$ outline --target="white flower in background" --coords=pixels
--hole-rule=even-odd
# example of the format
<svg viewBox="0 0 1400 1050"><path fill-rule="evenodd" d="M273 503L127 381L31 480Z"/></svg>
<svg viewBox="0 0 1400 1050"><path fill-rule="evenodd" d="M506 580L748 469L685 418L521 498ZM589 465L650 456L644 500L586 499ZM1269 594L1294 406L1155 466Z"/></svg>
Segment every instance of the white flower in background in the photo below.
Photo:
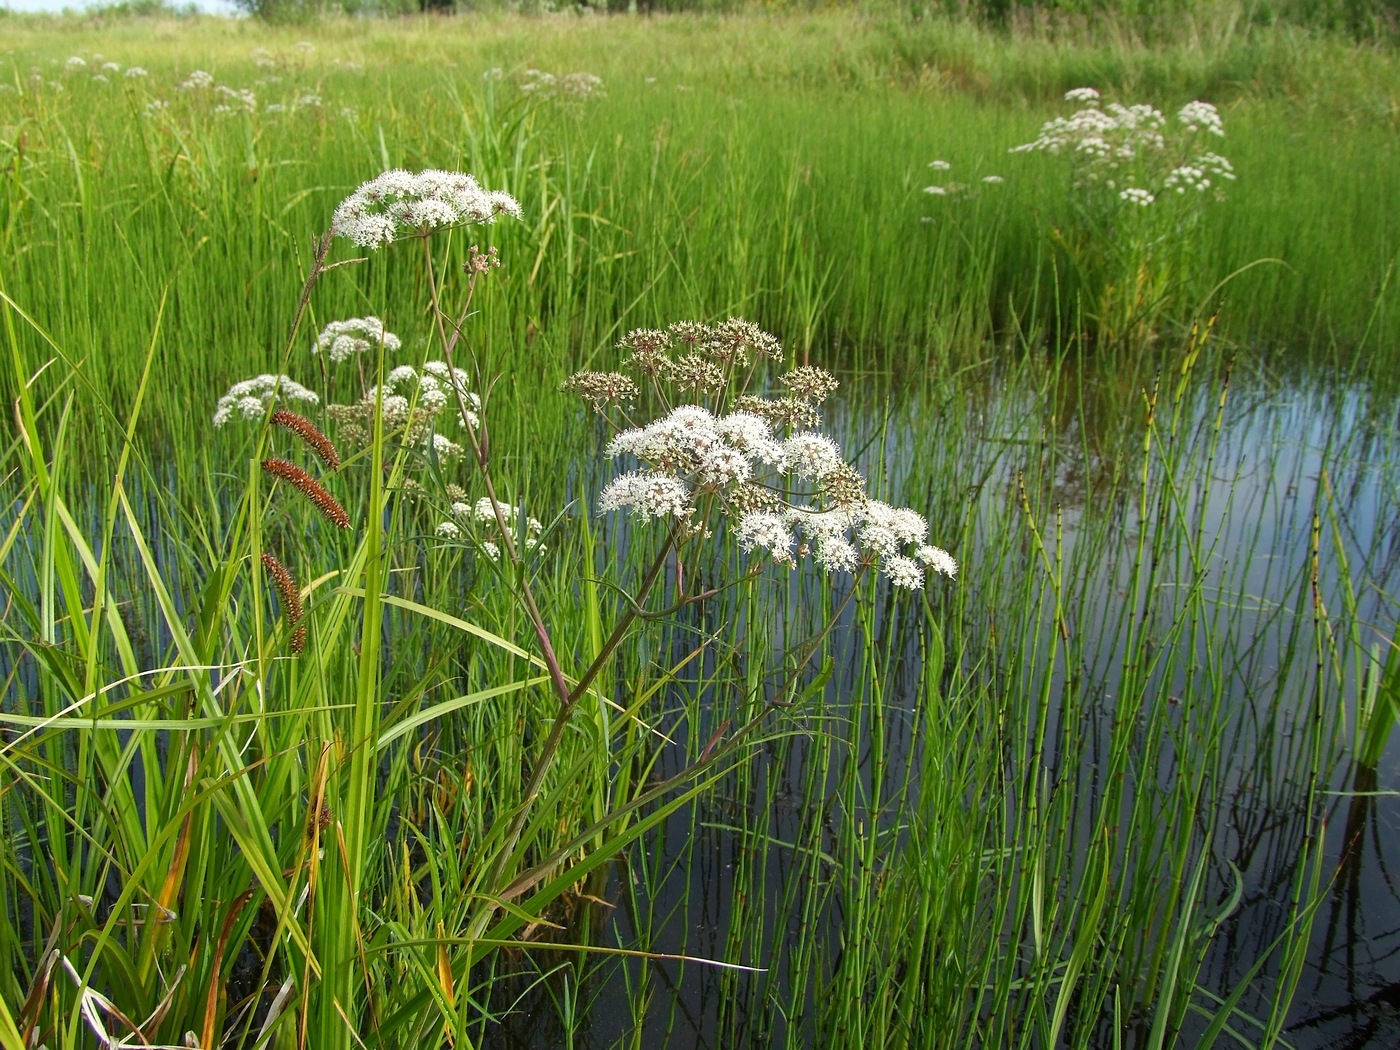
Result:
<svg viewBox="0 0 1400 1050"><path fill-rule="evenodd" d="M522 73L519 87L522 92L534 94L539 97L560 98L575 100L583 100L606 95L603 79L593 74L584 72L564 74L554 74L531 68Z"/></svg>
<svg viewBox="0 0 1400 1050"><path fill-rule="evenodd" d="M938 196L945 196L948 194L948 190L944 186L931 185L925 187L923 191L927 194Z"/></svg>
<svg viewBox="0 0 1400 1050"><path fill-rule="evenodd" d="M409 364L397 366L386 375L383 387L383 410L386 420L396 423L407 420L410 406L417 410L416 423L425 423L432 420L450 405L459 424L475 428L479 427L480 398L466 389L467 375L462 369L451 370L441 361L426 362L421 372ZM376 387L367 391L363 403L372 404L382 392ZM465 419L458 409L458 391L467 407ZM431 440L447 442L460 454L460 449L441 435L435 435ZM458 389L452 390L454 376ZM421 440L430 440L426 435Z"/></svg>
<svg viewBox="0 0 1400 1050"><path fill-rule="evenodd" d="M1181 195L1203 193L1219 180L1232 180L1235 176L1229 161L1215 153L1204 153L1189 161L1196 132L1223 137L1223 123L1214 105L1198 100L1181 107L1171 125L1157 108L1143 104L1124 106L1114 102L1100 108L1097 91L1077 89L1065 97L1083 107L1072 115L1045 122L1037 139L1011 149L1013 153L1039 151L1070 156L1075 184L1080 187L1102 186L1130 205L1145 207L1169 192ZM1217 186L1214 199L1222 196Z"/></svg>
<svg viewBox="0 0 1400 1050"><path fill-rule="evenodd" d="M500 557L500 545L494 541L500 539L499 526L495 509L489 497L482 497L472 504L460 501L450 504L450 518L437 526L437 534L451 539L459 539L469 532L479 538L483 529L490 530L496 540L480 540L479 547L491 560L498 561ZM548 549L542 543L543 526L539 520L527 514L524 508L502 502L499 507L507 529L524 551L542 554Z"/></svg>
<svg viewBox="0 0 1400 1050"><path fill-rule="evenodd" d="M452 405L459 425L465 428L477 429L480 425L479 413L481 408L481 401L477 394L467 389L469 377L465 370L458 368L451 368L442 360L425 361L420 382L420 396L426 396L441 407ZM457 399L460 392L465 409L465 415L461 414ZM439 403L437 391L442 394Z"/></svg>
<svg viewBox="0 0 1400 1050"><path fill-rule="evenodd" d="M374 248L408 234L465 223L492 223L499 214L521 218L520 204L507 193L484 190L471 175L432 169L415 174L404 170L390 170L363 184L336 208L332 224L335 235L347 237L363 247Z"/></svg>
<svg viewBox="0 0 1400 1050"><path fill-rule="evenodd" d="M1207 152L1196 158L1195 165L1209 175L1231 181L1235 180L1236 176L1232 165L1226 158L1212 152Z"/></svg>
<svg viewBox="0 0 1400 1050"><path fill-rule="evenodd" d="M257 102L256 97L252 91L247 89L236 89L223 84L219 84L213 89L218 96L229 100L228 104L216 108L216 112L221 110L230 111L241 110L248 113L255 113L257 109Z"/></svg>
<svg viewBox="0 0 1400 1050"><path fill-rule="evenodd" d="M143 67L137 66L131 66L124 71L123 76L130 79L143 78L148 76L148 72Z"/></svg>
<svg viewBox="0 0 1400 1050"><path fill-rule="evenodd" d="M1179 194L1183 194L1188 190L1202 192L1210 186L1210 180L1202 169L1198 167L1188 165L1175 168L1166 176L1163 185L1164 190L1174 190Z"/></svg>
<svg viewBox="0 0 1400 1050"><path fill-rule="evenodd" d="M184 90L197 90L212 87L214 83L214 79L212 75L205 71L197 69L190 73L186 79L177 85L177 88Z"/></svg>
<svg viewBox="0 0 1400 1050"><path fill-rule="evenodd" d="M1177 114L1177 120L1193 132L1199 130L1224 138L1223 122L1216 107L1209 103L1197 100L1186 104Z"/></svg>
<svg viewBox="0 0 1400 1050"><path fill-rule="evenodd" d="M441 460L448 461L460 458L463 453L462 446L452 441L443 435L431 432L425 440L424 445L430 445L437 457Z"/></svg>
<svg viewBox="0 0 1400 1050"><path fill-rule="evenodd" d="M387 331L378 317L369 316L332 322L323 329L312 349L312 353L325 353L332 363L340 363L358 354L365 353L382 345L386 351L398 351L402 343L394 333Z"/></svg>
<svg viewBox="0 0 1400 1050"><path fill-rule="evenodd" d="M991 174L982 177L981 182L988 184L999 184L1005 181L1003 177L995 174Z"/></svg>
<svg viewBox="0 0 1400 1050"><path fill-rule="evenodd" d="M312 406L320 402L317 395L284 375L265 374L233 384L218 401L213 419L214 427L221 427L236 416L251 420L261 420L269 404L278 399L304 402Z"/></svg>
<svg viewBox="0 0 1400 1050"><path fill-rule="evenodd" d="M123 69L117 62L107 61L102 64L100 68L105 72L112 73L120 73Z"/></svg>
<svg viewBox="0 0 1400 1050"><path fill-rule="evenodd" d="M934 170L943 171L951 170L951 163L945 160L940 159L929 162L928 167Z"/></svg>
<svg viewBox="0 0 1400 1050"><path fill-rule="evenodd" d="M67 58L65 64L66 68L70 70L77 70L86 68L87 64L86 60L79 56L74 55Z"/></svg>

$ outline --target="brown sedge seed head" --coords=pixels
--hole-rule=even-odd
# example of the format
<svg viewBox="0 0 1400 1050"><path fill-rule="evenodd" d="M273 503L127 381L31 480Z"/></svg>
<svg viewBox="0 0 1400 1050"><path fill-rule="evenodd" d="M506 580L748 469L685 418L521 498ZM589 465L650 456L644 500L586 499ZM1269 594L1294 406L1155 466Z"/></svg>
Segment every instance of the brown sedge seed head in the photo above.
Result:
<svg viewBox="0 0 1400 1050"><path fill-rule="evenodd" d="M332 471L338 470L340 465L339 455L333 444L311 421L300 415L286 410L279 410L273 414L271 421L275 425L282 427L300 438L315 455Z"/></svg>
<svg viewBox="0 0 1400 1050"><path fill-rule="evenodd" d="M268 458L262 462L262 468L272 476L288 482L304 494L322 516L338 527L344 529L352 528L350 519L341 505L334 497L302 468L288 461L276 458Z"/></svg>

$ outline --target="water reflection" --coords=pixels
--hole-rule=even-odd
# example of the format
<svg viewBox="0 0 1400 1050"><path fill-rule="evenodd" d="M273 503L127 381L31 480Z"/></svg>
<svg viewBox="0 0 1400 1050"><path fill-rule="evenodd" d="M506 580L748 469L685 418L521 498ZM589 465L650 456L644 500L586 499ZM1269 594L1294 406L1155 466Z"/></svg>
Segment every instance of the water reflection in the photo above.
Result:
<svg viewBox="0 0 1400 1050"><path fill-rule="evenodd" d="M1400 810L1400 743L1392 743L1376 771L1354 771L1349 762L1360 651L1394 638L1400 610L1400 421L1396 401L1361 384L1234 374L1224 362L1182 384L1176 374L1065 377L1038 390L993 381L975 393L950 388L890 407L847 405L836 426L888 474L894 499L930 508L933 538L957 551L967 568L958 602L933 597L939 617L959 616L973 637L1000 629L1026 651L1071 653L1077 659L1053 666L1051 696L1085 698L1067 722L1058 703L1046 710L1045 782L1070 785L1081 853L1103 819L1100 803L1124 681L1143 682L1129 652L1155 662L1144 693L1166 697L1166 714L1143 711L1143 740L1158 739L1156 768L1139 771L1127 797L1197 776L1206 797L1187 832L1206 854L1206 900L1225 912L1202 960L1195 1010L1182 1019L1181 1043L1192 1046L1220 1002L1244 984L1229 1026L1247 1040L1258 1038L1282 972L1277 950L1308 872L1298 870L1326 813L1320 878L1331 887L1318 912L1283 1037L1295 1047L1400 1045L1400 871L1392 831ZM661 952L762 965L764 974L736 974L672 960L608 962L595 969L587 993L595 1009L572 1045L810 1045L817 988L841 972L845 911L860 894L831 881L861 877L835 860L852 855L838 828L856 822L894 853L906 834L897 800L915 801L920 787L900 780L924 764L918 722L930 696L919 667L926 631L879 614L874 622L901 638L892 712L850 711L867 669L855 630L843 636L824 710L847 717L863 742L833 765L815 742L768 748L748 777L680 814L620 870L606 893L614 907L600 914L604 938ZM1067 582L1062 625L1040 608L1027 620L1006 619L1005 600L1045 556ZM1123 1032L1107 1017L1098 1026L1098 1046L1144 1045L1151 1025L1127 1017ZM843 812L841 762L854 763L869 812ZM1206 768L1195 759L1199 732L1224 732L1222 758ZM1318 634L1334 636L1337 667L1316 665ZM826 861L784 844L813 842L832 854ZM1148 954L1163 931L1144 930L1137 949ZM1319 696L1347 706L1319 714ZM1306 773L1314 765L1330 772L1320 784ZM1035 679L1029 666L1004 686Z"/></svg>

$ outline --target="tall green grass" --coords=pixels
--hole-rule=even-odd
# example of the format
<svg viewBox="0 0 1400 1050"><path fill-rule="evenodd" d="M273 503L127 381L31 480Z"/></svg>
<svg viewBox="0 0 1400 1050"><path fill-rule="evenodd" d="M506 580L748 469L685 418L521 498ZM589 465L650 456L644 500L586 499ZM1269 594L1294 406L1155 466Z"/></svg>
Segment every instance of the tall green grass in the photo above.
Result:
<svg viewBox="0 0 1400 1050"><path fill-rule="evenodd" d="M601 351L619 331L672 316L741 313L785 333L797 348L856 368L904 371L980 359L991 340L1059 338L1077 332L1080 303L1053 250L1053 227L1064 222L1065 175L1045 158L1007 155L1008 147L1031 140L1066 88L1093 82L1111 96L1171 106L1201 96L1221 105L1240 179L1227 202L1210 210L1196 252L1191 301L1215 288L1225 332L1270 354L1390 345L1396 242L1392 223L1371 221L1373 202L1393 194L1393 64L1385 52L1282 31L1155 50L1124 40L1065 47L1039 38L1005 40L956 25L901 26L835 16L780 21L466 20L435 28L329 23L291 33L243 23L195 23L152 52L142 27L90 30L77 23L11 36L7 94L0 98L5 184L0 213L7 291L84 364L94 386L128 403L135 386L134 361L164 295L171 301L158 349L153 426L272 361L321 216L351 188L389 165L462 167L522 198L529 225L497 236L512 268L480 341L491 367L520 357L558 377ZM370 300L396 298L408 278L393 268L346 267L327 280L314 319L363 312ZM531 105L513 83L526 66L601 74L607 98ZM198 66L260 98L257 116L214 116L217 98L173 86ZM150 78L99 84L62 66L69 53L96 53L152 69ZM975 199L941 200L922 194L933 158L953 162L953 177L980 188ZM312 92L324 105L284 114L265 111ZM397 330L417 336L415 317L390 317ZM250 63L255 47L272 53L271 69ZM171 102L163 115L143 115L154 98ZM31 83L31 66L65 92ZM976 182L987 173L1007 178L999 187Z"/></svg>
<svg viewBox="0 0 1400 1050"><path fill-rule="evenodd" d="M163 26L22 25L7 42L14 91L0 94L0 288L6 299L4 393L16 416L3 448L4 704L0 1045L88 1046L94 1022L125 1032L99 994L160 1042L247 1045L490 1045L531 1004L561 1040L580 1038L621 998L627 1021L606 1037L644 1046L700 1008L709 1030L737 1045L1110 1045L1127 1030L1142 1045L1270 1045L1284 1026L1324 883L1323 794L1349 751L1371 766L1385 745L1396 585L1372 521L1394 511L1394 495L1357 468L1340 490L1310 489L1310 535L1281 554L1243 501L1251 461L1234 441L1237 398L1266 399L1301 356L1337 365L1366 403L1316 402L1330 467L1392 463L1397 445L1387 392L1395 233L1370 203L1394 181L1389 54L1297 32L1246 32L1219 45L987 35L961 24L904 25L836 15L788 19L323 24L294 30L201 21L153 49ZM609 582L640 580L657 537L592 519L598 433L555 389L575 367L613 367L615 338L631 327L734 312L780 333L792 360L841 365L850 389L841 437L892 501L922 505L964 567L957 586L910 600L866 582L857 601L805 574L753 579L632 634L579 705L561 714L520 587L528 580L567 675L582 674L628 605ZM230 380L281 368L311 380L310 336L327 319L377 312L420 361L432 332L420 259L335 248L291 342L287 331L330 208L363 179L395 165L459 167L520 197L526 221L437 239L442 274L481 236L506 263L480 294L460 352L497 382L489 416L493 471L503 493L564 514L546 556L519 578L432 539L442 509L401 484L433 467L382 436L332 481L357 527L343 535L264 480L256 464L285 434L211 429L213 402ZM1186 313L1140 353L1092 361L1045 233L1059 217L1064 179L1005 148L1031 138L1064 89L1087 83L1167 104L1205 95L1222 104L1241 181L1201 238L1201 287L1225 284L1209 340ZM1256 880L1272 885L1273 926L1249 958L1221 964L1218 947ZM302 581L311 637L300 658L258 560L273 550ZM536 101L515 86L525 66L602 74L606 98ZM262 99L259 115L222 116L174 84L198 66ZM933 158L1008 181L947 202L922 194ZM1225 819L1235 792L1292 817L1285 836ZM96 51L151 68L149 78L92 83ZM796 700L736 743L730 735L791 679ZM806 666L790 649L835 615L840 628ZM721 548L701 571L718 583L739 573L739 553ZM1295 434L1249 435L1272 470ZM322 105L267 113L314 90Z"/></svg>

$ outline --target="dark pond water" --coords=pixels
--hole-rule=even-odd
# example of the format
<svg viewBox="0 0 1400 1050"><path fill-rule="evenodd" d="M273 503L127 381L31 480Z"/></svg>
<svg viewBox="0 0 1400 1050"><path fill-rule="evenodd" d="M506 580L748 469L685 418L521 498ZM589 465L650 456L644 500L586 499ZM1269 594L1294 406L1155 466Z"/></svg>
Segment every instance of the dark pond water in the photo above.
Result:
<svg viewBox="0 0 1400 1050"><path fill-rule="evenodd" d="M1216 932L1199 971L1200 1001L1230 992L1285 933L1299 857L1322 830L1324 899L1313 917L1310 944L1283 1035L1299 1048L1400 1046L1400 752L1394 739L1376 770L1358 772L1351 763L1356 693L1374 644L1384 659L1400 618L1400 404L1362 384L1235 375L1221 407L1222 376L1182 391L1180 423L1153 436L1171 447L1172 469L1150 454L1150 492L1177 480L1173 510L1190 523L1201 563L1158 572L1145 620L1148 632L1219 654L1215 688L1228 715L1228 760L1215 782L1207 900L1239 898ZM811 778L817 756L802 746L760 756L752 783L680 813L602 892L614 907L597 914L594 934L603 944L636 945L635 929L647 928L650 950L718 960L739 958L729 940L736 895L762 898L764 943L741 958L768 969L764 975L739 974L670 959L606 964L576 984L554 978L550 995L526 994L499 1033L499 1045L654 1046L811 1045L811 968L839 965L842 921L839 894L814 911L796 885L825 875L801 852L776 845L800 840L812 808L828 805L836 771ZM935 542L957 529L959 506L968 525L958 550L966 586L994 603L1017 574L1033 571L1025 559L991 563L1008 579L979 579L984 553L1024 523L1019 487L1026 483L1043 527L1060 512L1058 552L1078 588L1068 601L1070 628L1086 641L1073 674L1110 712L1118 689L1137 537L1151 541L1161 502L1140 508L1135 480L1143 465L1141 427L1128 442L1103 434L1094 417L1123 417L1122 397L1142 403L1142 387L1059 401L993 387L975 408L962 399L865 412L895 437L865 457L884 461L899 501L933 507ZM1317 688L1315 595L1342 643L1326 694L1338 715L1326 751L1327 781L1315 795L1298 761ZM903 705L880 725L888 771L918 764L918 631L911 631L902 679L891 692ZM1107 738L1108 715L1086 731L1088 758L1046 752L1053 777L1071 777L1087 801L1099 790L1092 759ZM1280 972L1272 960L1254 976L1232 1025L1248 1042L1251 1015L1264 1016ZM733 830L757 799L775 799L763 807L768 855L755 884L754 841ZM835 706L860 677L861 649L845 637L827 700ZM561 988L589 1006L588 1020L568 1037L555 1019ZM1170 635L1187 589L1198 587L1206 614L1183 635ZM1142 1045L1148 1028L1117 1031L1105 1021L1095 1045ZM1160 690L1173 701L1195 685L1179 667ZM1188 1014L1179 1045L1193 1045L1207 1021ZM647 977L652 1003L637 1016L634 997ZM803 955L812 941L824 946L825 963ZM1316 591L1313 579L1314 521L1319 523ZM869 774L869 750L848 756ZM851 410L846 445L862 430ZM1067 671L1056 669L1054 694L1065 690Z"/></svg>
<svg viewBox="0 0 1400 1050"><path fill-rule="evenodd" d="M1142 386L1080 390L1068 399L999 386L889 407L845 405L834 424L869 469L883 464L893 501L930 509L934 537L960 556L964 599L931 598L937 617L964 616L972 634L1035 567L1037 552L1027 545L1021 490L1073 585L1065 603L1078 663L1049 669L1054 697L1073 687L1098 699L1083 708L1085 752L1061 755L1050 730L1044 762L1049 775L1075 783L1089 813L1099 787L1094 768L1121 682L1124 626L1138 616L1153 635L1220 654L1217 689L1228 712L1229 761L1215 782L1208 899L1240 898L1218 929L1200 969L1199 986L1222 995L1241 981L1284 932L1297 864L1325 811L1322 901L1284 1035L1297 1048L1400 1046L1400 733L1374 771L1356 771L1350 761L1357 689L1372 645L1392 645L1400 618L1400 401L1360 383L1236 375L1221 409L1219 375L1182 391L1178 426L1158 432L1147 459L1149 501L1139 505L1143 428L1114 435L1110 422L1142 414ZM923 757L917 712L926 700L920 664L926 629L890 606L874 617L898 638L886 712L857 749L834 758L808 741L763 748L748 775L679 813L595 889L609 907L583 910L577 929L602 944L633 947L642 928L650 951L711 960L739 959L765 972L742 973L668 959L618 961L501 983L492 1000L504 1013L490 1046L810 1046L814 975L839 965L845 905L839 892L811 892L834 868L784 844L815 839L834 849L841 822L870 825L897 855L904 837L891 811L834 813L832 798L852 776L865 793L916 801L919 785L902 779ZM1336 707L1322 795L1312 794L1295 761L1316 690L1314 592L1342 646L1326 694ZM1164 492L1176 479L1171 513L1191 524L1199 562L1175 561L1156 576L1152 600L1128 607L1143 572L1132 557L1140 536L1151 546ZM834 672L823 699L829 711L845 711L865 674L862 639L849 612L835 638ZM762 912L761 937L740 951L732 942L735 907ZM1241 1002L1242 1015L1264 1010L1279 971L1270 963ZM1210 612L1173 636L1176 613L1192 587ZM1101 1028L1098 1046L1136 1045L1145 1033ZM1031 623L1021 644L1053 638L1056 625L1047 619ZM1193 687L1178 666L1181 680L1156 683L1168 697ZM1315 519L1321 523L1315 593L1312 558ZM1204 1023L1189 1017L1181 1042L1188 1046ZM636 1014L637 989L646 982L650 1004ZM664 758L661 772L679 767L679 755ZM695 739L713 727L702 719L692 729ZM565 1026L560 1013L587 1018Z"/></svg>

